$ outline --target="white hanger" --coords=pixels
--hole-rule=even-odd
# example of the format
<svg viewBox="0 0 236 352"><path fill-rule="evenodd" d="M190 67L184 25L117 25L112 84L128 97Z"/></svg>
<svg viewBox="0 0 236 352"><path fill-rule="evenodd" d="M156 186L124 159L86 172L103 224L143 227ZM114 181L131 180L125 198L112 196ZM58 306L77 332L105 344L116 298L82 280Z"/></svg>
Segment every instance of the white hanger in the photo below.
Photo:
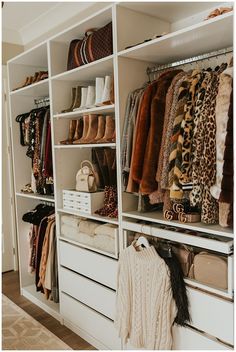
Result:
<svg viewBox="0 0 236 352"><path fill-rule="evenodd" d="M142 236L140 236L137 240L135 244L135 247L143 246L147 248L151 246L150 245L146 237Z"/></svg>

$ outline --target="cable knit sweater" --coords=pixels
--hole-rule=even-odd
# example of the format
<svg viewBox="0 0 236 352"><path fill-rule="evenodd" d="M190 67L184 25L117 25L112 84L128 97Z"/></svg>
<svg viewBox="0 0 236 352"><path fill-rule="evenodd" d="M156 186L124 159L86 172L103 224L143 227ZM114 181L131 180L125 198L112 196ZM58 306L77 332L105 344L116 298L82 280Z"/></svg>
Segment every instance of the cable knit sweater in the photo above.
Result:
<svg viewBox="0 0 236 352"><path fill-rule="evenodd" d="M115 325L118 330L120 336L126 343L129 338L131 344L137 348L143 348L151 350L166 350L171 349L172 343L172 334L171 330L177 311L175 303L173 299L168 268L163 259L157 253L154 247L151 246L140 251L135 250L134 243L130 246L120 253L118 272L118 278L117 299Z"/></svg>

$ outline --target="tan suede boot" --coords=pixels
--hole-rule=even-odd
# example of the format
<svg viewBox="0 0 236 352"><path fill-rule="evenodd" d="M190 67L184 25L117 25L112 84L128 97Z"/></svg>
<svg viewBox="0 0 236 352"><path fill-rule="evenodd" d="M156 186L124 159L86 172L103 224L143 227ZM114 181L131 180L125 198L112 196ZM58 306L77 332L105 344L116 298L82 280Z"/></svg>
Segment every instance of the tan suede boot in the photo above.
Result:
<svg viewBox="0 0 236 352"><path fill-rule="evenodd" d="M105 132L104 137L99 140L100 143L112 142L113 137L115 130L115 121L113 117L111 116L106 116L106 121Z"/></svg>
<svg viewBox="0 0 236 352"><path fill-rule="evenodd" d="M95 142L95 138L97 134L98 130L98 116L96 115L91 114L90 116L89 114L89 127L87 135L85 138L84 143L93 143Z"/></svg>
<svg viewBox="0 0 236 352"><path fill-rule="evenodd" d="M76 89L76 95L75 102L72 108L72 110L79 108L81 104L81 92L82 88L81 86L77 86Z"/></svg>
<svg viewBox="0 0 236 352"><path fill-rule="evenodd" d="M85 137L87 136L89 127L89 115L84 115L83 118L83 133L81 138L73 141L73 144L79 144L84 143Z"/></svg>
<svg viewBox="0 0 236 352"><path fill-rule="evenodd" d="M98 129L97 134L95 138L95 142L98 143L99 143L99 140L103 138L105 133L105 116L101 115L98 118Z"/></svg>
<svg viewBox="0 0 236 352"><path fill-rule="evenodd" d="M73 142L73 138L75 134L76 124L76 120L70 120L69 125L69 132L68 139L63 141L60 141L60 144L72 144Z"/></svg>
<svg viewBox="0 0 236 352"><path fill-rule="evenodd" d="M84 119L80 118L76 120L76 125L75 132L74 136L73 141L77 140L81 138L83 133L83 120Z"/></svg>

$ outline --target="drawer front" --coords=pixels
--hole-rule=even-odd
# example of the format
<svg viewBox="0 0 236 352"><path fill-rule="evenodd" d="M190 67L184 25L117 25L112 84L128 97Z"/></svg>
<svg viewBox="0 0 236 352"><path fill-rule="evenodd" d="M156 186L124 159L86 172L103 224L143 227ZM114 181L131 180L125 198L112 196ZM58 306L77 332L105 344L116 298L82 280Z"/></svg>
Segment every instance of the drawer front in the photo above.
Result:
<svg viewBox="0 0 236 352"><path fill-rule="evenodd" d="M116 282L118 263L115 259L110 258L79 247L75 246L71 244L60 241L60 264L81 274L113 289L116 289Z"/></svg>
<svg viewBox="0 0 236 352"><path fill-rule="evenodd" d="M60 307L61 313L64 319L67 320L86 332L106 346L108 349L115 350L121 350L121 340L119 339L117 331L115 330L114 325L112 321L72 298L62 293L61 296Z"/></svg>
<svg viewBox="0 0 236 352"><path fill-rule="evenodd" d="M93 281L86 278L67 269L60 267L60 287L62 291L66 293L99 312L111 319L114 320L115 308L115 303L116 295L115 291L103 286L98 284Z"/></svg>
<svg viewBox="0 0 236 352"><path fill-rule="evenodd" d="M211 335L220 339L225 342L233 345L233 329L234 325L233 316L233 303L222 299L194 289L190 288L188 290L189 294L190 310L192 321L190 325Z"/></svg>
<svg viewBox="0 0 236 352"><path fill-rule="evenodd" d="M232 349L228 346L213 339L211 339L205 335L190 328L176 327L175 325L172 330L173 338L173 342L172 349L175 350L214 350L229 350Z"/></svg>

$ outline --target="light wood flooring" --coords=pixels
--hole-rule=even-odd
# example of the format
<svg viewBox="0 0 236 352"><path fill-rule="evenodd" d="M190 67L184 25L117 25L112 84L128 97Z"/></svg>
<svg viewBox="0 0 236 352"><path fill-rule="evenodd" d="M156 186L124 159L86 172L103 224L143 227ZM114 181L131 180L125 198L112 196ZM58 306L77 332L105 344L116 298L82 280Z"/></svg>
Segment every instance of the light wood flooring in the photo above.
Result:
<svg viewBox="0 0 236 352"><path fill-rule="evenodd" d="M95 350L95 348L88 343L66 327L62 325L54 318L48 314L43 310L24 297L20 295L19 278L18 272L11 271L6 273L2 274L2 293L6 296L44 326L53 333L57 336L74 350Z"/></svg>

